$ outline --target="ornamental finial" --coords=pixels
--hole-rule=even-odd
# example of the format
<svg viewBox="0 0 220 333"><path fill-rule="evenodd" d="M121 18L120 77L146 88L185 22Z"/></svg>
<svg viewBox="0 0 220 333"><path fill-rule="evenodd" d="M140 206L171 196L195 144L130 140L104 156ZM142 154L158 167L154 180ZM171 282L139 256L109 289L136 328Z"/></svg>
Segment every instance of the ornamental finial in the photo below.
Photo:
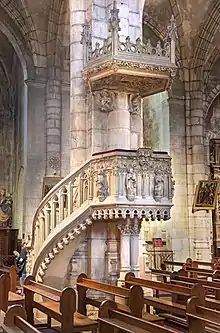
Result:
<svg viewBox="0 0 220 333"><path fill-rule="evenodd" d="M119 26L120 21L119 16L119 9L117 9L117 5L115 0L113 3L113 7L110 12L109 27L109 32L113 31L114 30L119 31L121 30Z"/></svg>
<svg viewBox="0 0 220 333"><path fill-rule="evenodd" d="M172 40L176 40L177 38L177 29L175 20L174 15L172 15L170 21L170 23L167 29L167 35L168 39Z"/></svg>
<svg viewBox="0 0 220 333"><path fill-rule="evenodd" d="M86 20L84 24L83 25L83 30L81 34L81 44L85 44L84 43L88 45L89 44L90 44L92 39L91 26L87 20Z"/></svg>

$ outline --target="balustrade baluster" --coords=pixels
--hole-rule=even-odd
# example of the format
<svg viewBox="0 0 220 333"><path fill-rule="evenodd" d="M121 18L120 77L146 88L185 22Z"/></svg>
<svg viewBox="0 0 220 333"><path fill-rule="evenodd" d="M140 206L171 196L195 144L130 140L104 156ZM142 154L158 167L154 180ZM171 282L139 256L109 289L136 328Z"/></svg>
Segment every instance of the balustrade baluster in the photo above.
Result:
<svg viewBox="0 0 220 333"><path fill-rule="evenodd" d="M140 198L142 197L142 177L140 171L138 171L137 176L137 197Z"/></svg>
<svg viewBox="0 0 220 333"><path fill-rule="evenodd" d="M70 215L72 213L73 209L73 190L74 186L72 182L73 181L70 181L68 186L67 189L67 203L68 215Z"/></svg>
<svg viewBox="0 0 220 333"><path fill-rule="evenodd" d="M56 219L57 215L56 217L57 209L57 202L58 202L57 198L52 198L51 203L51 231L53 231L55 229L56 225Z"/></svg>
<svg viewBox="0 0 220 333"><path fill-rule="evenodd" d="M149 185L149 176L148 176L146 171L143 172L142 180L142 184L141 195L144 200L145 198L150 196Z"/></svg>
<svg viewBox="0 0 220 333"><path fill-rule="evenodd" d="M90 173L88 180L88 198L90 202L93 198L93 180L92 173Z"/></svg>
<svg viewBox="0 0 220 333"><path fill-rule="evenodd" d="M39 243L39 219L37 219L36 227L35 232L35 244L37 252L39 251L39 246L40 248Z"/></svg>
<svg viewBox="0 0 220 333"><path fill-rule="evenodd" d="M154 174L153 173L149 175L149 187L150 191L149 196L152 197L153 197L154 191Z"/></svg>
<svg viewBox="0 0 220 333"><path fill-rule="evenodd" d="M47 209L44 209L45 228L45 238L48 237L49 233L50 235L51 228L50 213L50 208L48 207L45 208Z"/></svg>
<svg viewBox="0 0 220 333"><path fill-rule="evenodd" d="M59 203L59 210L58 223L62 222L64 218L65 201L66 196L64 188L61 188L61 191L60 189L58 199Z"/></svg>
<svg viewBox="0 0 220 333"><path fill-rule="evenodd" d="M42 216L40 216L39 219L39 244L40 248L43 243L45 239L45 224Z"/></svg>

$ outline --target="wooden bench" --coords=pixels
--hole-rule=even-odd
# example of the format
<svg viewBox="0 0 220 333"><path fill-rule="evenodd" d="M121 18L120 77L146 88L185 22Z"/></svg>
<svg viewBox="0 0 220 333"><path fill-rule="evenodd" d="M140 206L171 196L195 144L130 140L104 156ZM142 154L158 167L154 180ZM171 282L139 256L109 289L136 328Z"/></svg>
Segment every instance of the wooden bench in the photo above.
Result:
<svg viewBox="0 0 220 333"><path fill-rule="evenodd" d="M216 260L209 262L205 261L193 260L191 258L187 258L185 262L166 261L162 261L164 262L161 264L161 269L166 269L166 266L170 266L174 267L175 266L179 266L183 267L183 265L185 265L190 266L195 268L199 268L199 266L206 267L210 267L210 268L215 270L220 268L220 262L219 262Z"/></svg>
<svg viewBox="0 0 220 333"><path fill-rule="evenodd" d="M128 314L121 313L118 308L117 304L111 300L102 302L99 312L99 333L114 333L116 330L121 332L132 333L176 333L181 332L176 329L162 327L154 323L147 322L138 318L136 318ZM220 312L214 311L209 309L204 306L205 300L204 295L200 295L198 298L194 296L188 300L186 309L186 313L188 324L188 333L199 333L212 332L218 333L220 329Z"/></svg>
<svg viewBox="0 0 220 333"><path fill-rule="evenodd" d="M10 278L9 273L5 273L0 276L0 309L4 311L7 311L8 307L17 304L24 305L24 297L17 294L11 291L10 290Z"/></svg>
<svg viewBox="0 0 220 333"><path fill-rule="evenodd" d="M186 261L186 263L179 262L165 261L161 264L161 270L166 271L167 265L172 265L172 269L175 266L182 266L180 267L185 270L190 274L187 276L191 277L198 278L205 278L212 277L214 272L219 270L220 266L220 263L210 263L211 269L199 268L199 264L200 264L204 263L200 261L194 261L190 258L189 257ZM203 266L208 266L208 264L207 262L203 262L206 264ZM217 278L220 278L220 274L219 274Z"/></svg>
<svg viewBox="0 0 220 333"><path fill-rule="evenodd" d="M207 330L207 328L211 328L212 332L214 332L218 333L220 330L220 312L218 311L212 310L206 307L205 306L205 299L204 295L200 295L196 297L195 296L190 298L187 303L186 309L186 313L188 322L189 329L189 333L193 333L196 332L201 333L205 333Z"/></svg>
<svg viewBox="0 0 220 333"><path fill-rule="evenodd" d="M129 287L131 285L140 285L144 287L161 290L175 294L186 296L186 301L193 296L199 297L201 295L205 295L205 291L204 287L200 284L195 284L192 288L188 288L184 286L172 285L168 283L157 282L138 278L135 278L134 273L131 272L126 274L125 279L125 286ZM163 316L169 320L173 320L180 323L180 322L184 323L184 321L175 316L179 316L183 318L186 317L186 304L181 304L177 303L178 299L175 301L171 301L155 297L148 296L144 298L145 303L148 307L151 306L155 308L167 312L164 314L160 314L160 316ZM220 301L207 298L205 298L205 306L211 309L220 311ZM172 315L168 314L171 313Z"/></svg>
<svg viewBox="0 0 220 333"><path fill-rule="evenodd" d="M139 318L143 318L149 321L156 322L163 324L163 320L161 317L153 315L149 313L143 313L144 307L144 302L143 289L139 286L133 286L130 288L123 288L89 279L87 278L86 274L83 273L78 276L76 285L78 293L78 311L84 315L86 315L86 305L88 304L93 306L99 308L102 302L106 298L102 299L92 298L87 296L87 290L93 290L101 292L114 297L121 297L127 301L127 305L122 304L118 304L119 310L125 312L130 313L135 316Z"/></svg>
<svg viewBox="0 0 220 333"><path fill-rule="evenodd" d="M9 267L7 266L0 266L0 275L6 273L8 273L10 277L10 291L16 293L17 277L17 270L15 265L13 265Z"/></svg>
<svg viewBox="0 0 220 333"><path fill-rule="evenodd" d="M28 276L25 280L24 286L25 300L25 307L27 314L27 319L30 324L34 325L34 316L33 309L35 308L47 315L47 327L51 327L51 317L60 323L61 323L61 333L68 333L88 331L97 332L97 328L98 324L96 321L92 320L76 311L76 293L74 289L69 287L61 291L55 289L37 282L35 280L33 276ZM35 294L39 295L47 299L40 302L34 299Z"/></svg>
<svg viewBox="0 0 220 333"><path fill-rule="evenodd" d="M171 273L170 276L170 283L172 283L185 286L192 286L199 283L200 284L204 287L207 292L207 296L208 296L208 292L212 291L213 293L213 295L211 293L210 297L213 296L216 298L214 299L220 300L220 282L218 282L214 280L211 281L194 278L189 278L186 271L184 270L179 270L181 271Z"/></svg>
<svg viewBox="0 0 220 333"><path fill-rule="evenodd" d="M20 305L14 305L8 309L6 313L5 314L2 310L1 315L1 326L2 332L9 333L23 333L21 332L28 333L40 333L36 328L29 324L26 320L26 314L24 308Z"/></svg>
<svg viewBox="0 0 220 333"><path fill-rule="evenodd" d="M101 305L99 311L99 319L98 317L99 325L99 333L109 333L120 332L133 333L131 332L138 333L177 333L179 331L166 328L155 323L148 322L136 317L132 316L129 314L122 313L119 311L118 304L110 300L105 300Z"/></svg>

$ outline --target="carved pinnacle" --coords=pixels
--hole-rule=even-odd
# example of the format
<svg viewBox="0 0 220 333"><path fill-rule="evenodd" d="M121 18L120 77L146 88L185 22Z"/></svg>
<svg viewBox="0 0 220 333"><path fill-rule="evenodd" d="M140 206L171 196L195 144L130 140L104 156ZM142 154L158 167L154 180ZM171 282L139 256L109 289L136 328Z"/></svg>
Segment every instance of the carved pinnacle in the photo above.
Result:
<svg viewBox="0 0 220 333"><path fill-rule="evenodd" d="M110 12L111 14L110 13L109 26L109 32L113 31L114 30L119 31L121 30L119 26L120 21L119 16L119 9L117 9L117 5L115 0L113 3L113 7Z"/></svg>

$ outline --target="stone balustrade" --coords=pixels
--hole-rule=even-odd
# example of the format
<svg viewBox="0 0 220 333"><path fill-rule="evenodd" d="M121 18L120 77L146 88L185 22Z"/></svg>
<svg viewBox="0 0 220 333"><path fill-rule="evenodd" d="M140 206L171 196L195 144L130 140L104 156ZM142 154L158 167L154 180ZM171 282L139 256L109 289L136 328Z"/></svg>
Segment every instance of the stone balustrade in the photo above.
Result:
<svg viewBox="0 0 220 333"><path fill-rule="evenodd" d="M166 220L170 218L170 210L172 206L172 202L174 187L171 168L171 159L167 153L159 152L154 152L149 149L142 148L135 151L116 150L102 153L94 154L91 160L84 164L80 169L66 177L49 192L42 201L34 217L31 244L29 254L28 270L38 274L42 277L49 264L60 251L73 240L94 221L103 219L108 220L126 219L128 217L142 219L143 217L147 220L162 219Z"/></svg>

